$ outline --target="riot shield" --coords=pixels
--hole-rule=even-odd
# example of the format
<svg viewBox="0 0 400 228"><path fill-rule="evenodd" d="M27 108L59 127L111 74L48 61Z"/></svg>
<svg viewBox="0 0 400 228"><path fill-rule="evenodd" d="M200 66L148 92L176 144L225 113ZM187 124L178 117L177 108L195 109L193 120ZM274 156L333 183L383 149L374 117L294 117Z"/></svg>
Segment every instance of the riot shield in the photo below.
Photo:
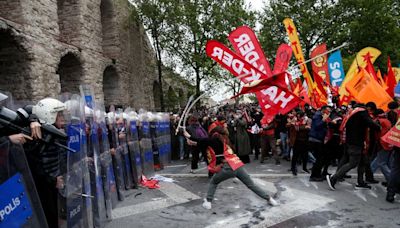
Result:
<svg viewBox="0 0 400 228"><path fill-rule="evenodd" d="M131 109L128 109L124 111L127 114L128 118L127 125L128 135L127 140L128 138L128 144L129 152L131 160L132 168L132 173L135 185L139 185L141 174L142 176L142 160L140 154L140 148L139 143L137 126L138 118L137 113L132 111Z"/></svg>
<svg viewBox="0 0 400 228"><path fill-rule="evenodd" d="M46 220L37 191L22 147L14 144L13 144L6 139L0 145L0 227L48 227Z"/></svg>
<svg viewBox="0 0 400 228"><path fill-rule="evenodd" d="M116 125L115 120L115 114L113 106L110 106L110 111L107 115L108 132L110 141L110 149L112 157L112 162L115 178L117 190L118 198L121 202L125 198L123 193L125 186L123 171L123 165L121 155L117 150L118 146L117 134L115 126Z"/></svg>
<svg viewBox="0 0 400 228"><path fill-rule="evenodd" d="M65 121L65 130L68 136L67 145L70 148L74 150L74 152L69 151L65 154L66 158L64 158L65 162L60 165L60 170L62 174L64 182L64 188L59 190L58 198L59 216L62 221L59 223L61 227L85 227L85 219L88 219L84 215L86 201L85 197L90 197L90 194L86 194L84 187L84 172L87 172L85 146L85 141L83 137L83 123L84 107L80 96L76 95L71 96L64 94L60 100L65 101L66 109L64 113Z"/></svg>
<svg viewBox="0 0 400 228"><path fill-rule="evenodd" d="M155 172L154 171L154 163L153 156L152 143L150 133L150 128L149 117L147 112L142 111L139 116L139 136L141 152L141 156L143 163L143 173L146 177L150 178L150 177L154 176Z"/></svg>
<svg viewBox="0 0 400 228"><path fill-rule="evenodd" d="M85 85L81 85L80 88L82 96L85 98L85 104L93 110L93 115L86 115L85 117L87 132L87 139L88 159L90 179L90 185L92 192L93 197L92 199L93 219L93 223L95 227L104 227L106 220L105 202L104 195L102 178L101 173L100 151L99 138L98 134L99 124L96 120L96 113L100 111L96 107L93 89L89 86Z"/></svg>
<svg viewBox="0 0 400 228"><path fill-rule="evenodd" d="M157 116L153 113L149 112L148 114L150 127L150 136L152 144L153 157L154 165L154 169L158 171L162 169L163 165L161 161L162 151L160 137L160 128L159 123L157 120Z"/></svg>
<svg viewBox="0 0 400 228"><path fill-rule="evenodd" d="M164 165L170 162L170 154L168 138L169 134L169 130L168 126L169 126L168 120L169 118L166 119L166 115L163 113L159 113L157 114L157 118L159 121L159 125L160 131L159 129L160 135L160 147L161 161Z"/></svg>
<svg viewBox="0 0 400 228"><path fill-rule="evenodd" d="M134 186L133 180L131 163L129 153L127 142L127 135L126 118L127 120L125 113L123 113L121 109L117 112L116 125L117 138L118 142L117 153L119 152L121 155L122 160L123 164L124 177L125 187L128 191L128 189L132 189Z"/></svg>
<svg viewBox="0 0 400 228"><path fill-rule="evenodd" d="M106 123L105 118L104 106L101 104L99 104L99 110L97 118L99 125L98 134L99 138L100 160L104 194L107 218L109 221L112 218L111 213L112 208L116 206L118 199L115 180L109 143L108 139Z"/></svg>

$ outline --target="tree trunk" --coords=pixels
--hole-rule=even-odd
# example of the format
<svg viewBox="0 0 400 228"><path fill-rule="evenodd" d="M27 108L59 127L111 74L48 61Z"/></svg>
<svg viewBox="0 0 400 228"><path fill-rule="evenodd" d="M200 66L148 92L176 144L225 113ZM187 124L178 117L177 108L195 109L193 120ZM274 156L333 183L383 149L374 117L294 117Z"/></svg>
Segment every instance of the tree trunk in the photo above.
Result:
<svg viewBox="0 0 400 228"><path fill-rule="evenodd" d="M156 44L156 48L157 54L156 53L157 61L158 74L159 90L160 101L161 111L164 112L165 110L164 99L162 81L162 65L161 52L161 48L159 43L157 31L155 29L153 32L154 39Z"/></svg>

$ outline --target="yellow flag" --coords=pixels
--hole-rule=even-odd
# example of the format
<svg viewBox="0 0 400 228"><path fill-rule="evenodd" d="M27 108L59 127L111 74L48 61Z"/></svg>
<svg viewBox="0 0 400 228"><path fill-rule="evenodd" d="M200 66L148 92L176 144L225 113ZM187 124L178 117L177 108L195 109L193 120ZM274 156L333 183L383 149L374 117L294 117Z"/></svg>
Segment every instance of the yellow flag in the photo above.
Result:
<svg viewBox="0 0 400 228"><path fill-rule="evenodd" d="M300 67L301 72L305 78L306 82L308 86L308 91L309 95L312 94L312 90L316 87L306 66L306 64L302 64L305 60L304 61L304 57L300 43L297 32L297 30L293 22L290 18L285 18L283 22L285 26L291 45L293 52L298 63L299 64L301 64Z"/></svg>
<svg viewBox="0 0 400 228"><path fill-rule="evenodd" d="M344 95L348 95L348 93L346 90L346 85L352 78L358 67L365 68L367 64L368 57L371 61L371 63L374 63L377 58L381 53L378 49L371 47L366 47L358 52L356 57L348 70L339 90L339 93L342 98Z"/></svg>
<svg viewBox="0 0 400 228"><path fill-rule="evenodd" d="M392 67L393 70L395 75L396 81L397 83L400 79L400 68L394 67Z"/></svg>

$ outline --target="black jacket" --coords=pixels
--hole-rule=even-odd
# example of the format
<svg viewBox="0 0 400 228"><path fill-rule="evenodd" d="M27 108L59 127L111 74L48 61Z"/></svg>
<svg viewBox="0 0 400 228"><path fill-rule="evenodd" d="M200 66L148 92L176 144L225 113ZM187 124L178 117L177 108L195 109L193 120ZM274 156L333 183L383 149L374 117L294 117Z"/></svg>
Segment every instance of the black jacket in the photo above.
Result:
<svg viewBox="0 0 400 228"><path fill-rule="evenodd" d="M380 125L372 120L367 111L361 111L350 117L346 124L346 143L350 145L354 145L363 147L366 136L366 132L367 128L371 128L373 130L380 130Z"/></svg>

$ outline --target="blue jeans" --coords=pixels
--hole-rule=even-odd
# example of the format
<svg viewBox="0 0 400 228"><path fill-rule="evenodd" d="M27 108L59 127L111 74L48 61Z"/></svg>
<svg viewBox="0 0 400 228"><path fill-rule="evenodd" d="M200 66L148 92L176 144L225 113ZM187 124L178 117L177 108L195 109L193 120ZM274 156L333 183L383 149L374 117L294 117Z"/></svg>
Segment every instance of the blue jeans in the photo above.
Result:
<svg viewBox="0 0 400 228"><path fill-rule="evenodd" d="M381 172L384 174L386 181L389 181L390 175L390 161L391 153L392 152L381 149L383 150L378 151L377 156L371 163L371 165L370 165L372 173L375 173L380 167Z"/></svg>
<svg viewBox="0 0 400 228"><path fill-rule="evenodd" d="M183 136L178 136L179 144L179 154L180 158L183 158L185 153L184 149L185 137Z"/></svg>
<svg viewBox="0 0 400 228"><path fill-rule="evenodd" d="M395 150L392 154L392 158L391 169L390 177L387 189L389 195L390 194L400 193L400 153L399 148L396 148L395 146Z"/></svg>
<svg viewBox="0 0 400 228"><path fill-rule="evenodd" d="M287 156L291 155L289 153L289 147L287 141L288 137L287 133L281 132L280 131L280 136L282 147L282 156Z"/></svg>

